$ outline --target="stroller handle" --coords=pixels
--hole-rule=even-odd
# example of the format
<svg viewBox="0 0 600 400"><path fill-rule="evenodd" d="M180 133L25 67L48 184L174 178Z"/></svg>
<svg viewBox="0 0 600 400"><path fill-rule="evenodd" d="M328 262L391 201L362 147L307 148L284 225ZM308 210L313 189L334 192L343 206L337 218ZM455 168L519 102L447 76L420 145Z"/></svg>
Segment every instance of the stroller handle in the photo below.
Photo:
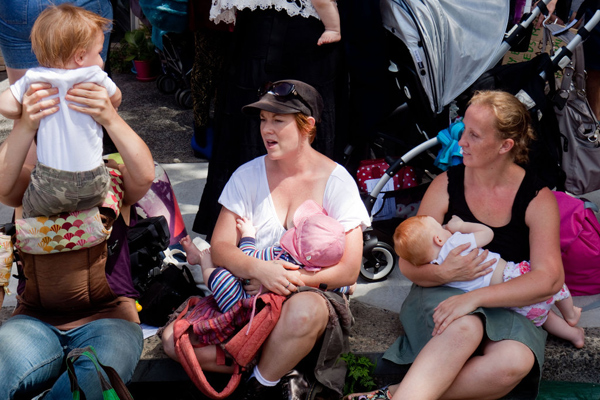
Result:
<svg viewBox="0 0 600 400"><path fill-rule="evenodd" d="M573 50L583 41L587 39L591 32L600 21L600 10L596 10L596 11L590 20L582 27L578 31L574 37L566 46L562 46L555 54L552 58L552 63L555 69L562 69L570 63L573 54ZM540 74L543 80L547 77L544 70Z"/></svg>
<svg viewBox="0 0 600 400"><path fill-rule="evenodd" d="M513 26L511 30L505 34L505 38L494 57L492 57L487 69L494 67L499 62L500 62L508 50L514 45L520 41L526 29L534 22L537 17L545 11L548 12L546 5L553 0L543 0L538 2L537 6L532 10L527 19Z"/></svg>
<svg viewBox="0 0 600 400"><path fill-rule="evenodd" d="M387 168L387 169L365 200L365 205L369 213L370 213L378 196L388 181L408 162L420 153L429 149L437 145L438 143L438 138L436 137L428 140L411 149Z"/></svg>

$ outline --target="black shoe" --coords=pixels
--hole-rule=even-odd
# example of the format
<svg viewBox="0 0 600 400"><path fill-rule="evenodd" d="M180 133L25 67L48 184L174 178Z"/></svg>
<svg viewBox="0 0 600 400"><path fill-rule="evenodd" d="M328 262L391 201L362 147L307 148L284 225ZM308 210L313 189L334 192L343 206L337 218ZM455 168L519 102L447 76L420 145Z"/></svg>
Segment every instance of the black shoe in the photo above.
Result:
<svg viewBox="0 0 600 400"><path fill-rule="evenodd" d="M326 388L316 380L312 371L306 372L302 372L301 370L293 369L281 378L280 384L284 400L298 400L321 399L339 399L339 395Z"/></svg>
<svg viewBox="0 0 600 400"><path fill-rule="evenodd" d="M244 386L244 392L240 400L275 400L281 398L281 388L277 385L273 387L264 386L257 381L255 377L253 377L248 380Z"/></svg>

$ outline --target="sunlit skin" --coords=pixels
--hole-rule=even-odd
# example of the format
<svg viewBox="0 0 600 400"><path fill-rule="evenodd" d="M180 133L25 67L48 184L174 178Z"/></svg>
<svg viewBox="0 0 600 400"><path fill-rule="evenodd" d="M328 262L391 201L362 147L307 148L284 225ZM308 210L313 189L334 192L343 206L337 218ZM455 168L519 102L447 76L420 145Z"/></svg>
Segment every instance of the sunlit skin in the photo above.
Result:
<svg viewBox="0 0 600 400"><path fill-rule="evenodd" d="M82 67L86 67L97 66L103 69L104 63L101 54L103 49L104 39L104 34L101 32L99 32L96 37L93 43L86 49L81 49L77 52L75 56L65 67L67 69L73 69Z"/></svg>
<svg viewBox="0 0 600 400"><path fill-rule="evenodd" d="M462 147L463 155L463 163L467 166L471 167L478 166L483 166L489 163L498 153L504 142L499 137L493 124L495 119L491 110L486 106L477 104L473 104L467 109L463 121L465 125L464 131L458 144Z"/></svg>
<svg viewBox="0 0 600 400"><path fill-rule="evenodd" d="M275 160L280 159L291 152L298 152L299 148L307 144L302 140L293 114L278 114L263 110L260 111L260 126L261 136L268 155L268 159Z"/></svg>

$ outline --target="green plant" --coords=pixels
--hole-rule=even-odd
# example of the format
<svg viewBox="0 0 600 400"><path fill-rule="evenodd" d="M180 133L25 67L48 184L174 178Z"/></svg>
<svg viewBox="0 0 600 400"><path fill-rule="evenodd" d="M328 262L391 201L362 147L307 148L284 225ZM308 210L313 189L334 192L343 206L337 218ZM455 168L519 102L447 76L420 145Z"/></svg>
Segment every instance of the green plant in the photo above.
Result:
<svg viewBox="0 0 600 400"><path fill-rule="evenodd" d="M151 39L147 27L142 27L135 30L126 32L124 36L124 39L127 44L125 50L126 54L124 61L129 62L133 60L140 61L146 61L153 60L156 56L155 47Z"/></svg>
<svg viewBox="0 0 600 400"><path fill-rule="evenodd" d="M368 358L364 356L357 356L352 353L344 353L339 358L346 362L347 370L346 379L344 389L344 395L345 395L359 391L368 391L373 389L377 386L372 377L376 365Z"/></svg>
<svg viewBox="0 0 600 400"><path fill-rule="evenodd" d="M128 53L127 49L128 45L124 38L118 43L111 44L111 48L108 54L110 65L111 71L118 73L125 73L131 71L132 65L131 61L125 61L126 56L127 58Z"/></svg>

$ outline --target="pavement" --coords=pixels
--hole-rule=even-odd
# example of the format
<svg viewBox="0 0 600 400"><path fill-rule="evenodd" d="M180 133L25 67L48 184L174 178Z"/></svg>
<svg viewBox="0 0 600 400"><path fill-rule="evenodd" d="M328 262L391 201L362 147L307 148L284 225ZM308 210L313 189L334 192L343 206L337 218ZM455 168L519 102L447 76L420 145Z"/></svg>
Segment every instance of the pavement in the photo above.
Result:
<svg viewBox="0 0 600 400"><path fill-rule="evenodd" d="M133 75L120 74L113 77L123 93L123 102L119 110L121 115L148 144L155 159L166 172L171 182L189 235L196 236L191 230L207 175L208 161L195 157L189 144L192 136L193 114L192 110L182 110L172 95L162 95L153 82L137 82ZM378 355L391 344L402 330L397 315L411 284L400 272L397 267L384 281L368 282L360 278L352 301L358 327L351 333L351 344L353 351ZM548 342L547 358L556 364L546 366L547 370L556 371L550 376L545 375L544 379L578 382L589 382L600 383L600 366L596 362L596 355L600 349L600 306L583 312L579 325L586 329L586 347L581 350L574 349L568 344L552 339ZM575 297L574 301L577 306L584 307L600 301L600 295ZM10 131L13 123L0 117L0 142ZM0 221L10 221L13 209L0 205ZM5 299L2 310L15 305L14 295ZM0 72L0 91L8 86L5 73ZM600 191L591 195L593 201L600 205ZM12 289L16 283L14 279L11 284Z"/></svg>

